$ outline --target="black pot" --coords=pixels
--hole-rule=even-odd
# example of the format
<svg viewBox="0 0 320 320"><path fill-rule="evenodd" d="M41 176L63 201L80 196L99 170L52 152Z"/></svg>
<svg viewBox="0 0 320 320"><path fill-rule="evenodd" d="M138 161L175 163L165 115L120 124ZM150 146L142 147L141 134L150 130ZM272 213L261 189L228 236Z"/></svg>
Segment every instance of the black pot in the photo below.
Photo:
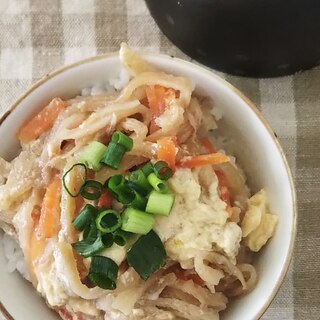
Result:
<svg viewBox="0 0 320 320"><path fill-rule="evenodd" d="M174 44L191 57L206 65L221 71L237 75L255 77L273 77L291 74L300 70L304 70L320 64L320 0L146 0L147 5L153 17L163 32Z"/></svg>

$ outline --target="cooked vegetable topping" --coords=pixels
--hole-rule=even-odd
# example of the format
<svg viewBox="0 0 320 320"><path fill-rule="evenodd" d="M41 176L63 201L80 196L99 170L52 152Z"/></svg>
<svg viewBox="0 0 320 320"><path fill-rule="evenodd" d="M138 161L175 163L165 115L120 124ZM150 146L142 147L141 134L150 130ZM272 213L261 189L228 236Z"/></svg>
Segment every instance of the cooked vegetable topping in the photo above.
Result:
<svg viewBox="0 0 320 320"><path fill-rule="evenodd" d="M121 219L120 215L117 211L109 209L110 210L105 210L100 213L96 219L96 223L97 229L103 233L111 233L117 229L121 226Z"/></svg>
<svg viewBox="0 0 320 320"><path fill-rule="evenodd" d="M84 163L87 167L94 170L94 171L98 171L101 169L102 165L100 162L107 149L107 146L97 141L93 141L85 148L80 157L80 161Z"/></svg>
<svg viewBox="0 0 320 320"><path fill-rule="evenodd" d="M68 104L59 98L55 98L46 106L35 116L22 127L17 134L18 139L22 142L26 143L31 141L37 138L50 129L61 112L64 111Z"/></svg>
<svg viewBox="0 0 320 320"><path fill-rule="evenodd" d="M152 191L149 196L149 197L146 208L146 212L154 214L162 215L167 216L169 215L175 199L173 194L166 194L160 193L156 191Z"/></svg>
<svg viewBox="0 0 320 320"><path fill-rule="evenodd" d="M61 209L60 205L61 195L61 181L59 177L55 176L49 184L44 196L41 207L39 222L39 232L41 238L49 238L53 237L57 235L60 229L60 219Z"/></svg>
<svg viewBox="0 0 320 320"><path fill-rule="evenodd" d="M153 216L152 215L142 211L132 208L128 208L123 212L122 217L122 225L121 229L125 231L134 233L139 234L147 234L152 228L154 224L155 220Z"/></svg>
<svg viewBox="0 0 320 320"><path fill-rule="evenodd" d="M63 185L68 194L72 197L77 197L81 192L81 190L86 181L87 177L87 170L86 166L82 163L75 163L68 171L67 170L63 176L62 181L63 179ZM82 184L81 185L77 190L69 190L68 185L68 175L78 167L82 169L81 175Z"/></svg>
<svg viewBox="0 0 320 320"><path fill-rule="evenodd" d="M185 168L192 168L205 165L211 165L225 163L230 161L230 158L226 155L222 153L216 152L217 153L212 153L210 154L186 157L182 159L181 159L177 165L180 167Z"/></svg>
<svg viewBox="0 0 320 320"><path fill-rule="evenodd" d="M167 258L164 246L159 237L152 229L150 232L143 236L142 236L136 241L128 252L127 256L128 264L133 267L143 280L147 280L151 275L162 267L165 263Z"/></svg>
<svg viewBox="0 0 320 320"><path fill-rule="evenodd" d="M176 136L173 136L169 137L163 137L158 140L157 141L158 146L157 155L158 160L160 160L165 161L172 170L175 171L176 155L178 150L177 147L177 138Z"/></svg>
<svg viewBox="0 0 320 320"><path fill-rule="evenodd" d="M118 265L112 260L106 257L102 256L94 256L91 261L88 277L92 283L96 285L101 288L109 290L114 290L116 287L116 283L118 271Z"/></svg>
<svg viewBox="0 0 320 320"><path fill-rule="evenodd" d="M155 173L150 173L147 178L152 187L157 191L162 193L166 193L168 190L168 186L166 182L158 178Z"/></svg>
<svg viewBox="0 0 320 320"><path fill-rule="evenodd" d="M116 282L118 267L116 263L111 259L95 255L104 249L109 248L115 243L120 246L125 246L129 238L135 234L142 235L133 245L127 255L128 263L138 272L142 279L146 280L154 272L163 266L166 260L166 253L163 245L157 234L152 230L155 220L153 214L166 216L170 214L174 201L174 195L168 193L169 187L166 181L173 175L173 171L165 161L159 161L153 165L150 161L141 168L130 173L127 178L120 174L112 176L103 184L94 180L87 180L87 168L97 171L101 169L101 162L115 169L119 167L124 154L132 149L133 143L132 139L117 130L112 136L111 141L107 147L99 142L95 141L89 144L80 157L84 163L76 163L64 174L63 179L64 188L70 196L75 197L79 195L88 200L97 200L96 205L86 204L82 209L79 214L73 221L74 228L82 233L82 240L73 244L73 248L82 256L92 258L88 277L92 283L102 288L112 290L116 288ZM68 190L68 176L76 166L80 168L81 183L77 190ZM120 213L112 209L112 202L113 198L125 206L124 212Z"/></svg>

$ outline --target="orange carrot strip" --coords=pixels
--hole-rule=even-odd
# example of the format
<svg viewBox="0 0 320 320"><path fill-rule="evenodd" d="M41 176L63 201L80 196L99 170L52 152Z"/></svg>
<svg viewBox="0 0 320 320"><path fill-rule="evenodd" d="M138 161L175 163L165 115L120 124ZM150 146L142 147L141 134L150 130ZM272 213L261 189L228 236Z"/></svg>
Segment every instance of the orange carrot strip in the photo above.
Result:
<svg viewBox="0 0 320 320"><path fill-rule="evenodd" d="M175 166L177 150L177 140L176 136L171 136L167 137L164 137L157 140L158 147L157 154L157 159L160 160L165 161L173 171L175 170Z"/></svg>
<svg viewBox="0 0 320 320"><path fill-rule="evenodd" d="M210 140L209 139L208 137L204 137L199 139L200 144L208 151L206 152L214 153L218 152L217 151Z"/></svg>
<svg viewBox="0 0 320 320"><path fill-rule="evenodd" d="M61 182L60 177L56 176L49 185L46 191L43 201L41 209L41 213L39 222L40 238L50 238L56 236L60 228L60 214L61 208L60 210L61 190Z"/></svg>
<svg viewBox="0 0 320 320"><path fill-rule="evenodd" d="M110 193L106 190L104 190L100 198L99 197L98 206L100 208L111 208L113 198L112 197Z"/></svg>
<svg viewBox="0 0 320 320"><path fill-rule="evenodd" d="M18 139L23 142L29 142L37 138L52 127L56 119L60 113L62 111L66 108L67 104L59 98L55 98L45 107L34 117L29 121L22 127L20 129L17 134Z"/></svg>
<svg viewBox="0 0 320 320"><path fill-rule="evenodd" d="M201 155L190 157L192 156L186 157L184 158L179 161L177 165L180 167L185 168L192 168L205 165L211 165L224 163L229 161L230 159L229 157L224 154L220 153L210 153L212 154Z"/></svg>
<svg viewBox="0 0 320 320"><path fill-rule="evenodd" d="M159 128L155 122L155 119L165 112L165 110L167 105L175 98L175 92L176 91L171 88L166 88L159 85L155 85L153 86L149 86L146 88L146 92L148 104L151 114L151 119L149 131L152 133L158 130Z"/></svg>

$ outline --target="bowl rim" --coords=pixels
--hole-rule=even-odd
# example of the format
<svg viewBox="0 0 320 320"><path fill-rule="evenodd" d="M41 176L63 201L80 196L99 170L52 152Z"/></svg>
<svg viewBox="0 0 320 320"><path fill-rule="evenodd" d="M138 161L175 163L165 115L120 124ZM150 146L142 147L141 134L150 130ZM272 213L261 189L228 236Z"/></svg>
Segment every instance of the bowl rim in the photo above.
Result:
<svg viewBox="0 0 320 320"><path fill-rule="evenodd" d="M275 144L281 156L283 163L284 163L289 180L292 199L292 209L293 215L291 235L289 249L287 256L282 268L279 278L278 278L274 287L259 312L252 320L259 320L266 311L276 296L288 271L290 264L292 260L297 231L297 203L295 187L293 177L285 154L277 135L266 118L253 102L241 91L221 77L214 73L214 70L209 70L204 67L177 57L158 53L152 53L141 50L138 52L143 56L157 57L165 59L171 59L188 66L215 79L233 91L251 109L260 120L268 132L271 138ZM35 82L17 98L17 100L8 107L3 114L0 115L0 127L10 115L13 110L28 96L39 87L51 79L69 70L85 64L118 56L119 52L110 52L82 59L74 63L65 65L50 72ZM14 318L0 301L0 314L7 320L13 320Z"/></svg>

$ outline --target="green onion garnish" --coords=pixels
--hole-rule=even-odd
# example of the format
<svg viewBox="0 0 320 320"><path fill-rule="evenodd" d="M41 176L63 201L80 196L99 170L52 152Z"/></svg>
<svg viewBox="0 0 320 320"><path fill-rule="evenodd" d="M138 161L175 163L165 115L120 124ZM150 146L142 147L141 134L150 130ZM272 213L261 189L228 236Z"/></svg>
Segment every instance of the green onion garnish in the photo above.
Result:
<svg viewBox="0 0 320 320"><path fill-rule="evenodd" d="M150 161L146 163L141 169L143 173L144 173L146 177L151 173L154 172L153 166L151 162Z"/></svg>
<svg viewBox="0 0 320 320"><path fill-rule="evenodd" d="M93 221L88 229L86 229L86 234L84 240L76 242L77 243L72 244L73 248L78 252L78 254L84 257L89 257L100 251L105 248L100 232L97 229L94 221Z"/></svg>
<svg viewBox="0 0 320 320"><path fill-rule="evenodd" d="M86 228L90 226L91 221L97 214L97 209L91 205L90 204L86 204L84 208L83 207L79 214L75 219L74 219L72 223L75 229L79 231L83 231Z"/></svg>
<svg viewBox="0 0 320 320"><path fill-rule="evenodd" d="M152 230L147 234L140 237L133 245L129 251L127 255L128 264L133 267L143 280L147 280L151 275L162 267L165 263L167 258L164 246L161 240L157 234Z"/></svg>
<svg viewBox="0 0 320 320"><path fill-rule="evenodd" d="M150 173L147 178L152 187L157 191L162 193L166 193L168 190L168 186L166 182L158 178L155 173Z"/></svg>
<svg viewBox="0 0 320 320"><path fill-rule="evenodd" d="M166 162L162 161L158 161L154 166L154 171L156 175L159 179L166 180L167 180L173 176L173 172Z"/></svg>
<svg viewBox="0 0 320 320"><path fill-rule="evenodd" d="M103 244L104 244L104 248L108 248L112 246L114 242L114 238L112 233L106 233L101 236Z"/></svg>
<svg viewBox="0 0 320 320"><path fill-rule="evenodd" d="M102 165L100 162L103 156L107 149L107 146L97 141L93 141L87 146L85 148L82 153L80 157L80 161L84 163L87 167L94 170L94 171L98 171L100 170Z"/></svg>
<svg viewBox="0 0 320 320"><path fill-rule="evenodd" d="M97 181L93 180L87 180L84 184L81 189L81 194L83 198L90 200L95 200L99 199L102 193L103 189L103 187L101 183Z"/></svg>
<svg viewBox="0 0 320 320"><path fill-rule="evenodd" d="M125 147L126 151L131 151L133 147L133 141L131 138L124 134L120 131L115 131L112 136L111 141L121 145Z"/></svg>
<svg viewBox="0 0 320 320"><path fill-rule="evenodd" d="M124 231L124 230L119 229L114 232L113 237L115 243L120 246L124 246L126 244L128 240L132 235L132 233Z"/></svg>
<svg viewBox="0 0 320 320"><path fill-rule="evenodd" d="M121 219L120 215L117 211L113 210L103 210L103 211L99 213L98 217L96 219L96 223L97 229L101 231L103 233L111 233L117 229L121 226Z"/></svg>
<svg viewBox="0 0 320 320"><path fill-rule="evenodd" d="M152 228L154 224L155 220L153 216L152 215L142 211L132 208L128 208L123 212L122 217L122 225L121 229L125 231L134 233L139 234L147 234Z"/></svg>
<svg viewBox="0 0 320 320"><path fill-rule="evenodd" d="M120 175L114 175L105 182L105 186L112 195L115 198L120 202L126 205L134 200L135 196L133 191L128 185L128 183L124 176Z"/></svg>
<svg viewBox="0 0 320 320"><path fill-rule="evenodd" d="M118 265L114 261L109 258L102 256L93 256L91 262L90 268L89 270L88 277L92 283L101 288L109 290L114 290L116 287L116 283L118 271Z"/></svg>
<svg viewBox="0 0 320 320"><path fill-rule="evenodd" d="M85 240L77 242L72 245L74 249L78 252L78 254L86 258L91 256L105 248L103 241L102 243L101 235L99 235L93 242L83 241Z"/></svg>
<svg viewBox="0 0 320 320"><path fill-rule="evenodd" d="M119 174L111 177L106 181L104 185L110 192L113 196L117 198L119 194L124 193L126 192L127 188L126 184L126 180L124 176Z"/></svg>
<svg viewBox="0 0 320 320"><path fill-rule="evenodd" d="M137 170L130 173L128 179L129 181L134 183L142 188L147 193L151 191L153 189L148 181L146 176L142 170L140 169L141 170Z"/></svg>
<svg viewBox="0 0 320 320"><path fill-rule="evenodd" d="M106 151L101 160L101 162L110 167L114 169L118 169L124 155L126 151L126 147L120 144L111 141L108 146Z"/></svg>
<svg viewBox="0 0 320 320"><path fill-rule="evenodd" d="M162 215L167 216L169 215L173 205L174 201L174 195L172 194L166 194L160 193L156 191L152 191L149 196L149 197L146 208L146 212L154 214Z"/></svg>
<svg viewBox="0 0 320 320"><path fill-rule="evenodd" d="M147 191L137 184L131 181L128 181L126 185L127 185L128 188L135 191L139 193L143 196L147 196L148 195L148 191Z"/></svg>
<svg viewBox="0 0 320 320"><path fill-rule="evenodd" d="M62 181L63 179L63 185L67 193L72 197L77 197L81 192L81 190L87 178L87 170L86 166L82 163L75 163L68 171L67 170L63 176ZM83 181L81 185L78 190L74 190L70 191L67 186L67 182L66 180L70 172L75 168L77 167L81 167L83 170L83 177L81 177L82 181Z"/></svg>
<svg viewBox="0 0 320 320"><path fill-rule="evenodd" d="M146 205L148 200L137 192L133 190L131 190L131 194L134 196L132 198L128 196L124 199L123 198L122 200L120 196L120 202L122 202L124 205L132 207L137 209L144 210L145 210Z"/></svg>

